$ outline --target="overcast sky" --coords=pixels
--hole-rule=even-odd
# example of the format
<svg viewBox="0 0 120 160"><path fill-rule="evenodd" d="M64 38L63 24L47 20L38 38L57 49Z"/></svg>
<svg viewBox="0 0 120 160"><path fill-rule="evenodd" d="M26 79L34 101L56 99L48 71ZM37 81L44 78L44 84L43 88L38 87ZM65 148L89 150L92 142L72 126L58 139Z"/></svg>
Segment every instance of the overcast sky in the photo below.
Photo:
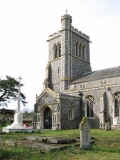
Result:
<svg viewBox="0 0 120 160"><path fill-rule="evenodd" d="M42 0L0 0L0 76L8 75L17 78L21 75L22 79L22 83L25 85L22 89L22 92L26 95L28 103L27 107L33 109L35 101L36 94L40 94L42 90L42 84L44 80L45 76L45 68L47 64L48 60L48 48L47 39L49 35L61 29L61 16L65 14L66 7L69 13L72 17L72 26L73 26L84 33L90 36L92 43L90 46L91 62L92 70L98 70L115 66L119 66L120 56L120 0ZM9 104L9 107L15 109L17 106L17 102Z"/></svg>

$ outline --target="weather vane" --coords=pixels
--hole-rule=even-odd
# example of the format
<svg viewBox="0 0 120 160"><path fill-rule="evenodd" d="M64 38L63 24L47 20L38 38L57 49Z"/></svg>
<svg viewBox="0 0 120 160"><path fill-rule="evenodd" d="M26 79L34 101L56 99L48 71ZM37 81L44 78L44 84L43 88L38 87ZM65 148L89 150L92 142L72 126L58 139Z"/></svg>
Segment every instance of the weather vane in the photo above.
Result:
<svg viewBox="0 0 120 160"><path fill-rule="evenodd" d="M67 15L68 10L66 9L65 11Z"/></svg>

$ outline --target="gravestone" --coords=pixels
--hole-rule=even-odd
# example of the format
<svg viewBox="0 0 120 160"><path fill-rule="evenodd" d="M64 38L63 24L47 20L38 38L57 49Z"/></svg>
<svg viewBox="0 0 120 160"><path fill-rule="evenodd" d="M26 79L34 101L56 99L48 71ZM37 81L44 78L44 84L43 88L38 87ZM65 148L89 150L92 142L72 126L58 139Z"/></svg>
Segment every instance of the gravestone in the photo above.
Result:
<svg viewBox="0 0 120 160"><path fill-rule="evenodd" d="M106 132L108 130L110 130L110 124L111 123L107 122L105 124L105 128Z"/></svg>
<svg viewBox="0 0 120 160"><path fill-rule="evenodd" d="M89 120L85 117L83 117L79 127L80 129L80 148L83 149L87 149L91 147L91 140L90 131L90 127L88 121Z"/></svg>

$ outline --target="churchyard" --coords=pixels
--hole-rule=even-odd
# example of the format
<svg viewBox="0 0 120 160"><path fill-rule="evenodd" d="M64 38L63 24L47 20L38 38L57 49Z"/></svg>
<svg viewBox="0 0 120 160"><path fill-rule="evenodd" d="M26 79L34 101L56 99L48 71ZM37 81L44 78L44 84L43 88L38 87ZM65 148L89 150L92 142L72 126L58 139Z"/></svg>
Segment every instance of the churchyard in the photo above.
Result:
<svg viewBox="0 0 120 160"><path fill-rule="evenodd" d="M32 133L23 133L25 132L19 133L8 133L2 134L0 135L2 140L1 149L2 159L9 160L39 160L37 159L46 160L94 160L98 159L101 160L119 160L120 158L120 130L109 130L107 131L99 129L91 129L91 139L96 141L92 143L91 147L85 150L81 149L80 150L80 145L67 144L67 146L60 149L53 150L49 151L45 151L45 152L36 147L40 143L39 141L35 141L29 138L32 137L44 137L45 140L47 136L48 137L53 137L70 138L75 139L75 138L80 136L80 130L78 129L72 129L70 130L54 130L56 131L48 130L37 130ZM12 143L12 141L19 141L24 143L26 141L29 147L19 145L16 143ZM10 145L4 142L6 141L10 141L11 145ZM52 145L49 142L48 145ZM25 139L25 137L30 137Z"/></svg>

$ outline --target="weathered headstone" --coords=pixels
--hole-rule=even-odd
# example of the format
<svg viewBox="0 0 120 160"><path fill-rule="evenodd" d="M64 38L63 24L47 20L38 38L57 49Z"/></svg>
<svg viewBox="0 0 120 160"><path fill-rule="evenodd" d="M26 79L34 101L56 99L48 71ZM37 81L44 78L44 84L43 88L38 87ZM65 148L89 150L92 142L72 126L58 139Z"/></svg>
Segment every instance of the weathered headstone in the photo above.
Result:
<svg viewBox="0 0 120 160"><path fill-rule="evenodd" d="M105 128L106 132L108 130L110 130L110 124L111 123L107 122L105 124Z"/></svg>
<svg viewBox="0 0 120 160"><path fill-rule="evenodd" d="M91 147L91 141L90 130L90 126L88 122L88 119L85 117L83 117L79 127L80 129L80 148L83 149L87 149Z"/></svg>

